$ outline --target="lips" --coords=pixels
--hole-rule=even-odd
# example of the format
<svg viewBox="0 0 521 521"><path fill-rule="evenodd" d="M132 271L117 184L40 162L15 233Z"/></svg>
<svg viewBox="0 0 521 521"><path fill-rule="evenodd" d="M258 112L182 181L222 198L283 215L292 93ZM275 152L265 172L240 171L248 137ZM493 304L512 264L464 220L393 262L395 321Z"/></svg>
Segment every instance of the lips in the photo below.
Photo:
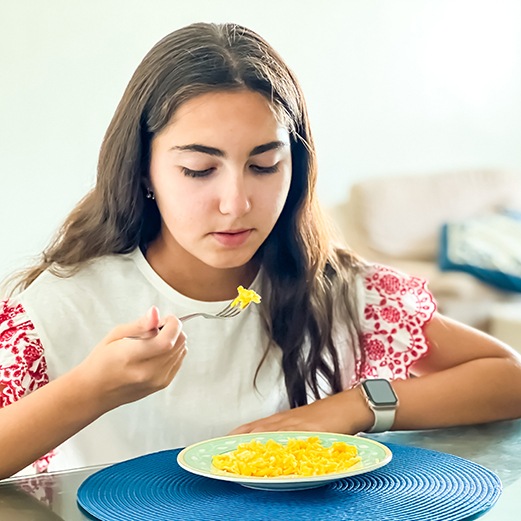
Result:
<svg viewBox="0 0 521 521"><path fill-rule="evenodd" d="M235 247L243 245L247 241L251 234L253 230L251 229L240 229L236 230L230 230L215 232L211 234L221 245L228 247Z"/></svg>

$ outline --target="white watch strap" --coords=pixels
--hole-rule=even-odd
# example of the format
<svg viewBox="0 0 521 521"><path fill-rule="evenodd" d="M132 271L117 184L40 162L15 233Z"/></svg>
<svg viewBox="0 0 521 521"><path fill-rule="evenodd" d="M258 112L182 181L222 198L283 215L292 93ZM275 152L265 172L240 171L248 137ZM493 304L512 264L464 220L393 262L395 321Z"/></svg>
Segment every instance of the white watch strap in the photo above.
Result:
<svg viewBox="0 0 521 521"><path fill-rule="evenodd" d="M367 432L372 433L382 432L390 430L394 423L396 411L396 408L394 407L387 409L380 408L378 409L371 407L375 417L375 421L373 425Z"/></svg>

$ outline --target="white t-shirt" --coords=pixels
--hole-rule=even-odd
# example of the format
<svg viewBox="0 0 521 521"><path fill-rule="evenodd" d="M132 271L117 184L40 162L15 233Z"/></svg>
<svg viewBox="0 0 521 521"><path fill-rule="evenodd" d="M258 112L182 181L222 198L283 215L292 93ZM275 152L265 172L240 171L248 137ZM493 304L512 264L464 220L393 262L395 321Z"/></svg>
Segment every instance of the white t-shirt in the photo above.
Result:
<svg viewBox="0 0 521 521"><path fill-rule="evenodd" d="M183 329L187 336L188 352L178 373L168 387L141 400L110 411L64 443L50 461L49 470L58 470L119 461L155 451L185 446L198 441L226 434L241 424L264 417L289 407L279 348L270 349L254 383L254 377L269 341L262 326L258 306L252 305L234 319L220 320L194 319L185 323ZM37 375L45 374L51 381L79 364L115 325L136 320L155 304L162 315L173 314L180 316L196 312L218 313L228 302L197 302L177 292L158 276L138 249L129 254L107 256L88 263L77 274L61 279L46 271L23 292L0 305L0 375L0 383L7 386L3 391L4 405L39 386ZM432 315L435 305L423 282L378 265L370 265L356 283L363 331L362 347L367 355L362 376L406 377L407 367L427 351L426 341L421 335L414 338L402 324L413 323L421 327ZM355 366L353 350L347 333L342 337L336 334L345 386L354 380ZM392 335L383 335L375 324L386 320L397 327ZM259 274L250 287L261 294ZM20 372L11 368L26 367Z"/></svg>

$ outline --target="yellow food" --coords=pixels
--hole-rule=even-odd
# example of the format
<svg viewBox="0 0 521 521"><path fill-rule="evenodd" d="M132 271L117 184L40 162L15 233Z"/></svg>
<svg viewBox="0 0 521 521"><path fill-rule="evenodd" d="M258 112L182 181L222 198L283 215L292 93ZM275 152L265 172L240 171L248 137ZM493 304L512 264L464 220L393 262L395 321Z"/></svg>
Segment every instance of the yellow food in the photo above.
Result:
<svg viewBox="0 0 521 521"><path fill-rule="evenodd" d="M237 288L238 292L238 296L232 301L231 306L232 307L240 306L241 310L245 308L251 303L260 303L261 298L255 291L250 289L245 289L242 285Z"/></svg>
<svg viewBox="0 0 521 521"><path fill-rule="evenodd" d="M264 443L256 440L238 445L237 449L228 453L213 456L212 461L214 467L220 470L244 476L267 477L292 476L316 476L325 474L343 472L361 461L355 446L342 442L335 442L329 447L324 447L318 437L314 436L303 440L289 438L286 445L281 444L271 439Z"/></svg>

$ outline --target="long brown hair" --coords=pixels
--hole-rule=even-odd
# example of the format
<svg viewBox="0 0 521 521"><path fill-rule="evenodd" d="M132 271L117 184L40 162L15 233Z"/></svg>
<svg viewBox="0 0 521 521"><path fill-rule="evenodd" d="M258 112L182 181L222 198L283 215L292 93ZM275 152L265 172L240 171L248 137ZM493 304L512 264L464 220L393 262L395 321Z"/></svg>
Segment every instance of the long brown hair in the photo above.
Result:
<svg viewBox="0 0 521 521"><path fill-rule="evenodd" d="M253 31L239 25L196 23L176 31L159 41L145 57L132 76L105 135L100 152L96 185L72 211L36 266L23 273L18 286L21 290L28 286L46 269L66 277L90 260L109 254L128 253L138 247L144 248L159 235L161 223L156 203L145 196L151 140L165 126L182 103L198 95L218 90L249 89L260 93L268 99L290 131L293 168L291 185L285 206L272 232L258 252L269 284L269 298L263 300L265 325L272 341L282 349L282 363L291 406L306 404L309 389L317 398L321 392L320 379L325 379L331 393L342 389L339 355L333 341L332 328L334 315L339 312L355 347L358 335L352 281L362 262L347 251L333 246L330 233L319 208L315 192L317 170L314 147L304 98L294 74L268 43Z"/></svg>

